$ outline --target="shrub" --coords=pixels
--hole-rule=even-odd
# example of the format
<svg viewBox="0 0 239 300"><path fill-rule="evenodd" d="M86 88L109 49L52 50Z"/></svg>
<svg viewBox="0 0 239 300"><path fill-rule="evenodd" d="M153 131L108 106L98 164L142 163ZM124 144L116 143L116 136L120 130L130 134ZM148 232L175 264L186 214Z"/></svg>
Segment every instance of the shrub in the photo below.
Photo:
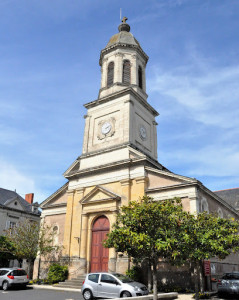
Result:
<svg viewBox="0 0 239 300"><path fill-rule="evenodd" d="M67 279L68 275L68 268L67 266L63 266L59 264L55 263L53 263L49 268L47 280L50 284L57 283L61 281L65 281Z"/></svg>
<svg viewBox="0 0 239 300"><path fill-rule="evenodd" d="M142 268L139 266L136 265L134 266L130 269L126 271L126 275L132 279L133 280L137 281L142 282Z"/></svg>
<svg viewBox="0 0 239 300"><path fill-rule="evenodd" d="M210 294L206 292L199 292L199 299L210 299ZM195 294L194 293L193 298L195 298Z"/></svg>

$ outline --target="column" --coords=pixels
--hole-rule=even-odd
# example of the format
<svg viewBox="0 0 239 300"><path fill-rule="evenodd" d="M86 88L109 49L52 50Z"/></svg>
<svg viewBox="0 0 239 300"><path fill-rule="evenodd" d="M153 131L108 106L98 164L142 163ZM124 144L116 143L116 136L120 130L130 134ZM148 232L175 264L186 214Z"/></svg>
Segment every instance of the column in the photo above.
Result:
<svg viewBox="0 0 239 300"><path fill-rule="evenodd" d="M82 225L81 232L80 255L81 259L86 259L87 253L87 243L88 227L88 216L86 214L82 214Z"/></svg>
<svg viewBox="0 0 239 300"><path fill-rule="evenodd" d="M81 220L82 206L80 202L84 195L84 188L81 188L76 190L73 203L72 220L72 224L71 243L71 247L70 256L80 257L80 248L81 228Z"/></svg>

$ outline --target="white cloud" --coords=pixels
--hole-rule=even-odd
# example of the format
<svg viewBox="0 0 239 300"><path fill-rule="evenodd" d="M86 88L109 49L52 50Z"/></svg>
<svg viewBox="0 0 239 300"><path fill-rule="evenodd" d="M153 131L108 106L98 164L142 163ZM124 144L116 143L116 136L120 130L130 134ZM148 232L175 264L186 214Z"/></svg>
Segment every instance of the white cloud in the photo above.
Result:
<svg viewBox="0 0 239 300"><path fill-rule="evenodd" d="M25 194L29 193L33 193L35 194L34 199L34 201L41 202L45 199L46 199L47 195L42 191L37 188L34 180L30 175L26 175L20 171L13 165L12 164L7 162L2 159L0 159L0 187L5 189L14 190L24 198Z"/></svg>
<svg viewBox="0 0 239 300"><path fill-rule="evenodd" d="M239 87L238 83L239 77L239 65L226 67L225 66L215 67L209 65L205 68L200 68L201 62L196 60L188 66L182 66L166 71L155 67L155 77L149 80L149 90L153 92L158 92L163 97L168 97L172 102L176 103L188 110L188 115L194 120L200 122L205 125L214 125L223 128L234 128L239 126L239 106L238 102L239 98Z"/></svg>

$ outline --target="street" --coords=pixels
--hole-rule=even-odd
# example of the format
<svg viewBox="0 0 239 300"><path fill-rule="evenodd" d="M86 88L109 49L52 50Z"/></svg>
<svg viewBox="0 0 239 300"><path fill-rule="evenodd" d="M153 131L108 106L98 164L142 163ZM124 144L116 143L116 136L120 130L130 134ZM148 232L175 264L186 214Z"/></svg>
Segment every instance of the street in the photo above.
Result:
<svg viewBox="0 0 239 300"><path fill-rule="evenodd" d="M11 289L7 291L0 290L0 299L3 300L83 300L83 298L81 292L63 291L58 290L40 289L33 289L32 287L28 287L26 290L18 289ZM178 296L178 300L193 300L193 294L179 294ZM226 300L215 296L210 299L215 300ZM230 298L230 300L236 300L239 298Z"/></svg>
<svg viewBox="0 0 239 300"><path fill-rule="evenodd" d="M30 287L25 290L17 289L11 289L7 291L0 290L0 299L3 300L83 300L83 298L80 292L61 291L57 290L38 289L34 289Z"/></svg>

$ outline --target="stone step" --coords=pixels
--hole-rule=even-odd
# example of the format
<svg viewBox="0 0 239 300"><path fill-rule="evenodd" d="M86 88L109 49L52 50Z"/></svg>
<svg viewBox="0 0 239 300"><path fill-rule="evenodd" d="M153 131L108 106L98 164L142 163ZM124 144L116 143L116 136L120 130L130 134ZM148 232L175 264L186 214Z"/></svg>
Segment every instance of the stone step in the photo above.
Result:
<svg viewBox="0 0 239 300"><path fill-rule="evenodd" d="M85 279L85 275L78 275L76 278L68 279L63 282L59 282L59 284L57 284L57 287L62 287L81 289L83 282Z"/></svg>

